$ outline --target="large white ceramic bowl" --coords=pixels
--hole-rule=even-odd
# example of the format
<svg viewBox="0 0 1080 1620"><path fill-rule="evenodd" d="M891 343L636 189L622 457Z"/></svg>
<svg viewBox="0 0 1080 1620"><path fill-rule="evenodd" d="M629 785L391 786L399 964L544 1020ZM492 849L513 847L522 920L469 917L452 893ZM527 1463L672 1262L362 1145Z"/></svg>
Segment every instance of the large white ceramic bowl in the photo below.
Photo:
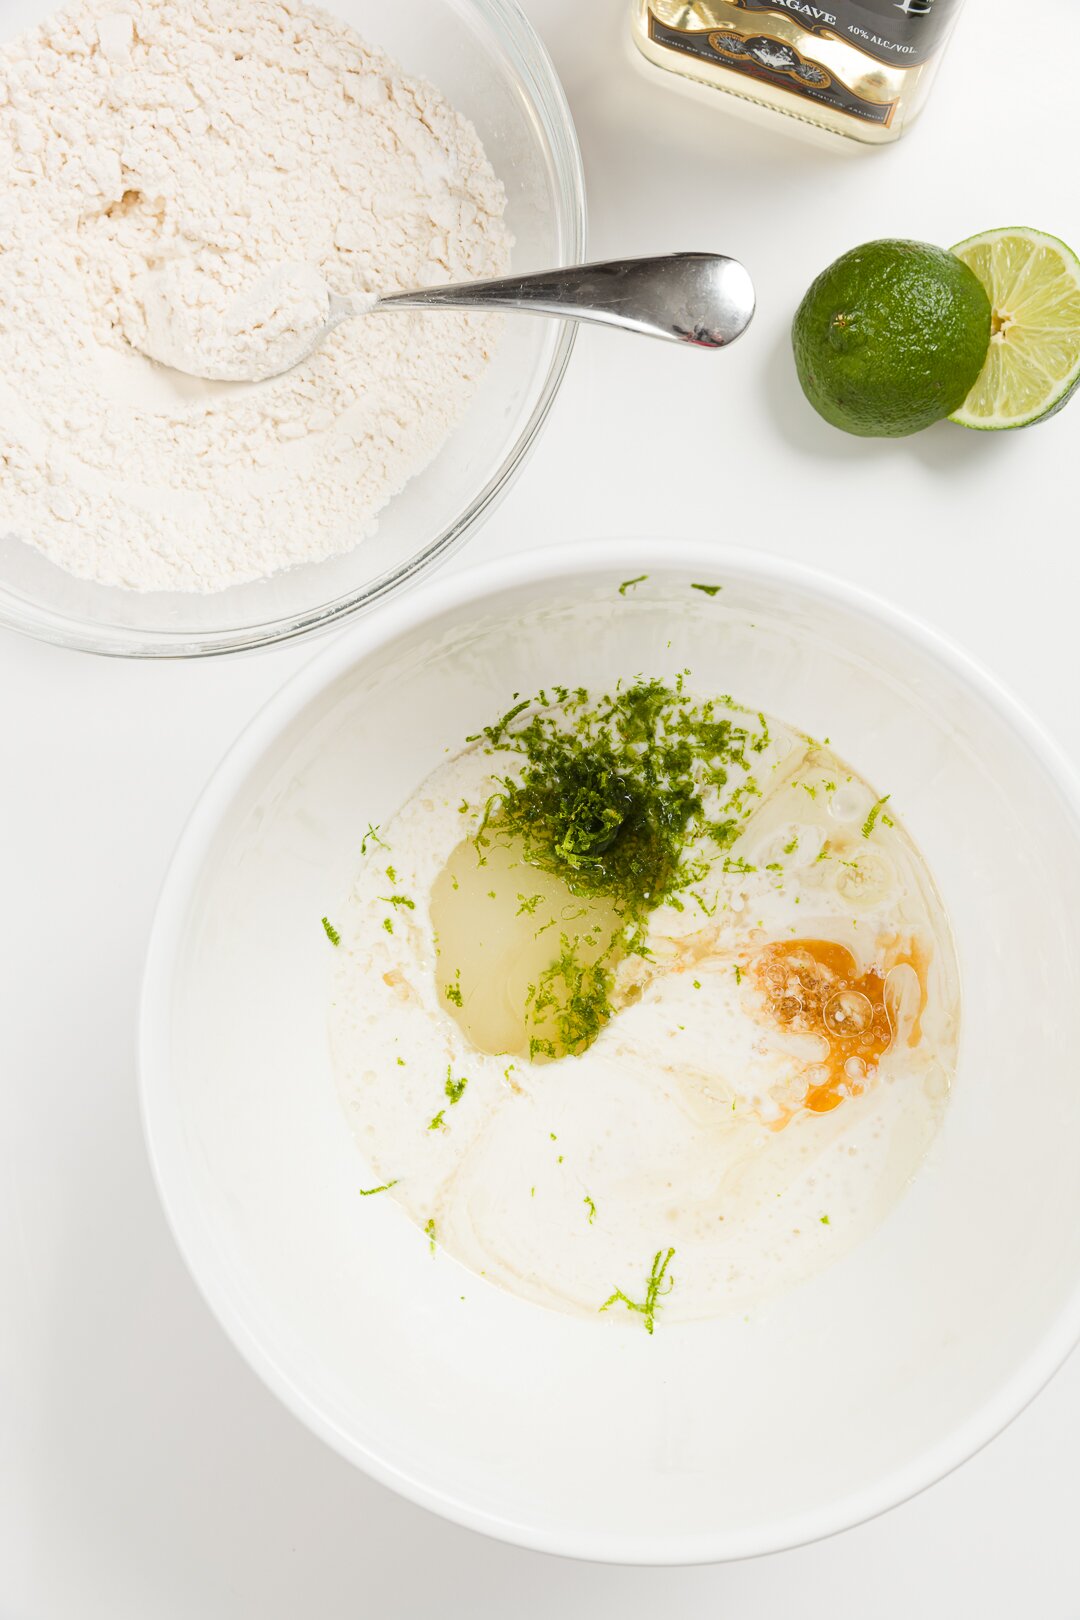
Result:
<svg viewBox="0 0 1080 1620"><path fill-rule="evenodd" d="M1080 1097L1071 1017L1080 999L1080 806L1073 776L1034 722L959 652L880 602L782 560L667 541L584 545L501 562L430 584L341 635L259 715L215 774L186 831L162 895L146 975L141 1038L142 1089L150 1156L175 1236L210 1306L254 1369L312 1429L379 1480L457 1521L531 1547L597 1559L657 1563L728 1559L789 1546L849 1526L898 1502L971 1456L1033 1397L1080 1335ZM318 921L342 904L368 822L382 822L452 746L503 710L510 694L560 682L596 687L639 672L667 676L689 666L697 690L730 692L817 735L888 790L937 877L955 929L963 982L962 1054L954 1093L928 1163L877 1234L831 1270L751 1315L644 1331L561 1316L499 1292L429 1248L392 1200L358 1198L367 1173L336 1097L325 1034L332 953ZM696 581L724 586L713 598L689 588ZM620 596L620 581L649 576Z"/></svg>
<svg viewBox="0 0 1080 1620"><path fill-rule="evenodd" d="M461 545L505 493L530 452L551 408L571 353L574 327L561 321L507 320L498 349L460 423L433 462L382 511L378 532L342 556L216 593L132 592L69 576L8 530L0 510L0 624L63 645L95 652L140 657L200 656L255 647L320 631L407 587ZM582 260L585 246L585 199L580 154L569 108L549 55L514 0L316 0L414 73L431 81L475 126L507 194L506 220L514 237L513 268L524 272ZM5 0L0 7L0 45L59 9L63 0Z"/></svg>

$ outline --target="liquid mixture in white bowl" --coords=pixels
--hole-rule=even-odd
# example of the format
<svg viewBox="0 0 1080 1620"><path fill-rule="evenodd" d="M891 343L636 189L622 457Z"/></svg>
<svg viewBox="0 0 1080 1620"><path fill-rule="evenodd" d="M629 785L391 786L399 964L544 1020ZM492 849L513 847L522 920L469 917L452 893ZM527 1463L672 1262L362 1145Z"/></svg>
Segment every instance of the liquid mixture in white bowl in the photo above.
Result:
<svg viewBox="0 0 1080 1620"><path fill-rule="evenodd" d="M340 915L331 1030L344 1103L373 1175L436 1242L479 1274L525 1297L594 1319L612 1293L653 1331L662 1303L664 1322L734 1311L833 1262L877 1224L909 1185L939 1124L954 1066L959 1016L957 970L947 923L927 867L880 797L830 751L773 718L692 694L682 674L673 682L636 679L610 695L560 689L517 704L423 782L402 808L368 838L358 881Z"/></svg>
<svg viewBox="0 0 1080 1620"><path fill-rule="evenodd" d="M1080 844L1074 782L1033 724L960 656L882 605L784 562L667 541L574 547L446 578L339 639L261 714L214 777L179 849L156 922L143 1006L142 1083L151 1158L179 1244L212 1307L255 1369L316 1432L381 1480L459 1521L532 1547L624 1562L677 1562L747 1556L834 1531L892 1505L962 1461L1012 1417L1066 1354L1080 1329L1080 1103L1067 1022L1030 1011L1072 1006L1080 989Z"/></svg>

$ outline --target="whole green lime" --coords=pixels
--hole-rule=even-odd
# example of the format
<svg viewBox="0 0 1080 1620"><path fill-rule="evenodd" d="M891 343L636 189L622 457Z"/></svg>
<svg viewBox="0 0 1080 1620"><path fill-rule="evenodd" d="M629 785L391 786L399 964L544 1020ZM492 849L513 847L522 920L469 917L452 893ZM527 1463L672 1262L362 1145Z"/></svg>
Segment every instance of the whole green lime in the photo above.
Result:
<svg viewBox="0 0 1080 1620"><path fill-rule="evenodd" d="M919 431L960 408L981 372L991 337L991 307L986 291L975 274L954 254L929 244L902 240L878 240L849 251L822 272L809 288L794 318L792 336L798 378L809 401L826 420L849 433L866 436L901 436Z"/></svg>

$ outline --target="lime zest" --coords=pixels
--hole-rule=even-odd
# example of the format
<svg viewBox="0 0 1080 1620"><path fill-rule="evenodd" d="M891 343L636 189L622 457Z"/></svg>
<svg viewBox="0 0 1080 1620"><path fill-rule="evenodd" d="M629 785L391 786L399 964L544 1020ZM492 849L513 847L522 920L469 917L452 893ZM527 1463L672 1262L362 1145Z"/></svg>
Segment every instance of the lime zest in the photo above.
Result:
<svg viewBox="0 0 1080 1620"><path fill-rule="evenodd" d="M667 1276L668 1266L675 1254L675 1248L669 1247L666 1252L662 1250L656 1251L647 1283L644 1301L633 1301L622 1289L617 1289L600 1308L601 1313L608 1310L613 1304L621 1303L630 1311L643 1315L645 1328L648 1334L653 1335L656 1314L660 1307L662 1299L671 1293L675 1281L674 1276Z"/></svg>
<svg viewBox="0 0 1080 1620"><path fill-rule="evenodd" d="M864 839L869 839L885 804L889 801L891 794L886 794L872 806L861 828L861 834Z"/></svg>
<svg viewBox="0 0 1080 1620"><path fill-rule="evenodd" d="M448 1064L447 1075L444 1090L451 1106L456 1105L461 1099L469 1083L467 1077L461 1077L457 1080L453 1079L451 1068Z"/></svg>
<svg viewBox="0 0 1080 1620"><path fill-rule="evenodd" d="M369 823L367 830L361 842L361 856L366 855L367 851L367 844L369 840L388 850L390 846L379 836L379 824L373 824Z"/></svg>

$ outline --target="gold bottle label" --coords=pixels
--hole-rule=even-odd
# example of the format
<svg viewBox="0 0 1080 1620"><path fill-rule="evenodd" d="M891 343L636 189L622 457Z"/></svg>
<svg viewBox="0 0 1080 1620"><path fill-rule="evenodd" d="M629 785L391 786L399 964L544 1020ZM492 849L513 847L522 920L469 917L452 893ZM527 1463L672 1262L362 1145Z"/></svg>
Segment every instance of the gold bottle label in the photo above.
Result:
<svg viewBox="0 0 1080 1620"><path fill-rule="evenodd" d="M923 65L939 50L958 12L959 0L834 0L828 5L820 5L808 0L729 0L743 11L788 16L809 34L842 40L886 65L903 68Z"/></svg>
<svg viewBox="0 0 1080 1620"><path fill-rule="evenodd" d="M662 23L649 11L649 37L658 44L683 54L698 57L748 78L784 90L850 116L888 127L897 105L896 99L883 103L861 97L816 61L809 59L785 41L767 34L745 35L727 30L681 30Z"/></svg>
<svg viewBox="0 0 1080 1620"><path fill-rule="evenodd" d="M746 29L733 27L694 29L670 27L649 10L648 36L656 43L681 54L695 56L739 74L862 121L889 127L899 102L875 100L860 95L806 49L817 39L843 43L868 59L895 69L914 68L925 64L943 44L962 0L831 0L827 6L808 0L730 0L730 5L747 14ZM768 17L784 17L798 25L801 48L768 32ZM761 32L752 31L759 16Z"/></svg>

